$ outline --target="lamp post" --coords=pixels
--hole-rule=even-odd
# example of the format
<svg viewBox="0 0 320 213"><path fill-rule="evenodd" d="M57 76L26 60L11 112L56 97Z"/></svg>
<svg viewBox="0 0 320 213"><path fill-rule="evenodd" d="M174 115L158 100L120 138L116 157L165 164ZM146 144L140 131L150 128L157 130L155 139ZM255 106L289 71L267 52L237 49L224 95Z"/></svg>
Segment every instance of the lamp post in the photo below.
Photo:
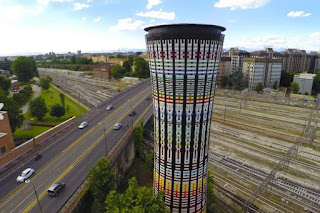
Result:
<svg viewBox="0 0 320 213"><path fill-rule="evenodd" d="M33 187L36 197L38 205L39 205L40 211L42 213L43 213L42 207L41 207L38 195L34 184L33 185L33 181L32 183L30 179L28 179L26 180L25 181L26 184L31 183Z"/></svg>

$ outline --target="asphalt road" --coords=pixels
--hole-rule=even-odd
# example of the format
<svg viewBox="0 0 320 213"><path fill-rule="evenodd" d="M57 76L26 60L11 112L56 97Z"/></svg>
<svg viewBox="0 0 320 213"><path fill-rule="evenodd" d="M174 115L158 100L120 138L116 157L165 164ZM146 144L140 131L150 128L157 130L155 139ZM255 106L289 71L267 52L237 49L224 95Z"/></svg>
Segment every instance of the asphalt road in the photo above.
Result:
<svg viewBox="0 0 320 213"><path fill-rule="evenodd" d="M38 194L43 212L57 212L79 186L85 179L88 173L88 169L95 165L98 159L106 154L106 146L110 150L118 140L128 129L127 125L131 126L133 119L137 118L152 102L144 100L151 95L150 81L147 81L113 99L109 104L113 105L114 109L110 111L106 111L104 106L99 109L97 116L87 119L89 124L87 128L78 130L77 126L73 127L68 135L62 138L55 144L42 153L42 159L38 161L32 159L19 169L5 176L0 182L0 212L40 212L34 192L33 183ZM29 167L35 169L36 173L31 179L31 183L27 184L23 183L17 183L16 178L24 169ZM66 188L56 197L48 197L47 190L53 183L59 181L66 183ZM113 125L120 121L124 126L118 130L113 130ZM128 115L131 110L135 110L136 114L133 118ZM84 120L79 119L79 124ZM103 135L106 131L106 137Z"/></svg>

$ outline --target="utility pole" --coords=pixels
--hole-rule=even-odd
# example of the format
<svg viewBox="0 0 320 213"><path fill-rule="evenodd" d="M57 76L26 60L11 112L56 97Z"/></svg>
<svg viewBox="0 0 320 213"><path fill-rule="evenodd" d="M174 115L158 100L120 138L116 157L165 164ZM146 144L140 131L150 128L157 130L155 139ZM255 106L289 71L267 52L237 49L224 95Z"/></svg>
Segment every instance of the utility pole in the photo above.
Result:
<svg viewBox="0 0 320 213"><path fill-rule="evenodd" d="M31 183L32 185L36 196L37 202L39 206L40 212L43 213L43 212L39 199L35 186L33 183L33 181L32 183L30 179L28 179L26 180L25 181L26 184Z"/></svg>

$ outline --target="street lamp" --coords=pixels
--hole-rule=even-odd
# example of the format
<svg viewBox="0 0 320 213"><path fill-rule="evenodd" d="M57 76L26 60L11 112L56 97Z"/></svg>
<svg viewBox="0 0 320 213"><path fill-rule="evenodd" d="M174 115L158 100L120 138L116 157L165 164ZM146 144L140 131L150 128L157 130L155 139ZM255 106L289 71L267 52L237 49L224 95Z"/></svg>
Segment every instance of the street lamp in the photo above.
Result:
<svg viewBox="0 0 320 213"><path fill-rule="evenodd" d="M41 213L43 213L42 207L41 207L38 195L34 184L33 185L33 181L32 183L30 179L29 179L25 180L26 185L27 184L30 183L34 186L33 187L37 200L40 210Z"/></svg>

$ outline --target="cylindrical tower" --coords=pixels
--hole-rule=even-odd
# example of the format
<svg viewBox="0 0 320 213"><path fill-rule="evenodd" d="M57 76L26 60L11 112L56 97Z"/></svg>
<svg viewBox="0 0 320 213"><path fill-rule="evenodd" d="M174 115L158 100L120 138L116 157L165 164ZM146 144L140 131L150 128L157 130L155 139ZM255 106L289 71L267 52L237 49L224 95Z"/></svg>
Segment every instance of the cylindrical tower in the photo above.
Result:
<svg viewBox="0 0 320 213"><path fill-rule="evenodd" d="M165 202L172 212L204 212L206 207L207 171L211 118L213 106L213 100L219 63L224 37L221 33L226 28L213 25L185 24L173 24L149 27L144 30L148 32L146 36L146 43L149 56L149 64L152 86L154 113L154 189L156 194L161 190L165 192Z"/></svg>

